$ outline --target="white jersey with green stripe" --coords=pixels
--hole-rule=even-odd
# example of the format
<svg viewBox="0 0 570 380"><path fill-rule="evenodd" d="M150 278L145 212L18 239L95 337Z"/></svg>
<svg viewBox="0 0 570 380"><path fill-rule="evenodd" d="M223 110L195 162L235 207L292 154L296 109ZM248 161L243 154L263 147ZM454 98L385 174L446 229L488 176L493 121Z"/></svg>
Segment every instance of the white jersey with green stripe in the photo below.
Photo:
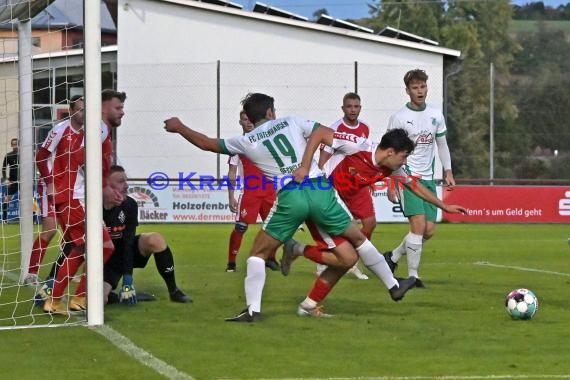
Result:
<svg viewBox="0 0 570 380"><path fill-rule="evenodd" d="M435 161L436 143L436 138L440 138L445 136L447 132L444 116L439 109L426 104L426 107L422 110L417 110L411 109L408 104L391 116L388 125L387 130L399 128L405 129L412 140L415 144L415 148L412 154L408 157L406 167L411 174L422 176L423 179L433 179Z"/></svg>
<svg viewBox="0 0 570 380"><path fill-rule="evenodd" d="M306 147L308 137L320 123L296 117L284 117L263 123L250 132L244 135L220 140L220 144L223 154L243 154L253 162L261 171L267 177L275 184L277 191L294 179L292 173L301 165L302 157ZM317 161L313 160L309 174L309 178L315 178L323 175L323 171L318 168Z"/></svg>

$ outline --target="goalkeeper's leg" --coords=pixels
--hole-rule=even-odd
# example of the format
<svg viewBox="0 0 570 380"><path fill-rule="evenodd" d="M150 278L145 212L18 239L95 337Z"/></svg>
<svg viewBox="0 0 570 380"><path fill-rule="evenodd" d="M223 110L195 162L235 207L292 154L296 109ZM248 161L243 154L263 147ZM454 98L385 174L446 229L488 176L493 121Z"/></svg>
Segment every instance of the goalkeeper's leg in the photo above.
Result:
<svg viewBox="0 0 570 380"><path fill-rule="evenodd" d="M150 256L153 255L155 260L156 266L159 273L165 282L169 292L170 298L173 302L187 303L192 301L190 297L183 293L177 286L175 278L174 259L170 248L161 234L153 232L151 233L145 233L138 235L135 240L135 267L144 267Z"/></svg>

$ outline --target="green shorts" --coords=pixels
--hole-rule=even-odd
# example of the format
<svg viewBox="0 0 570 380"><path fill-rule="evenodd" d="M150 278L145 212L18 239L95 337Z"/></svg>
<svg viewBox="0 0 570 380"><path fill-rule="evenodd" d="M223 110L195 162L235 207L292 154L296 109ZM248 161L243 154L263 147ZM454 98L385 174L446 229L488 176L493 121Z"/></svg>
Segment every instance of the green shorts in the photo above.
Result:
<svg viewBox="0 0 570 380"><path fill-rule="evenodd" d="M330 235L341 235L353 221L350 213L330 183L323 177L310 179L300 184L292 182L278 192L277 200L263 224L263 230L275 239L284 242L290 240L304 220L311 220L319 227Z"/></svg>
<svg viewBox="0 0 570 380"><path fill-rule="evenodd" d="M414 194L414 193L406 187L400 193L400 202L405 216L408 217L416 215L425 215L427 221L435 222L437 219L437 207ZM435 181L432 180L416 179L420 183L437 196Z"/></svg>

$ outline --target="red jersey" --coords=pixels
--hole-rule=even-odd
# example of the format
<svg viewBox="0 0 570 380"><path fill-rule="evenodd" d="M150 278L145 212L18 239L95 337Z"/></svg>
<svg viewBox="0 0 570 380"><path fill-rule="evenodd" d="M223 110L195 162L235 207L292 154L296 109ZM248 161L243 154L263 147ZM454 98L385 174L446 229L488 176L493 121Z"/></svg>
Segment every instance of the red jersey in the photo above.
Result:
<svg viewBox="0 0 570 380"><path fill-rule="evenodd" d="M355 135L359 137L367 138L369 137L370 129L368 125L359 119L356 121L358 122L356 126L350 126L345 123L343 118L342 118L329 126L329 127L337 132L342 133L346 133Z"/></svg>
<svg viewBox="0 0 570 380"><path fill-rule="evenodd" d="M80 167L75 157L82 149L82 144L84 135L83 129L76 131L72 128L69 120L67 120L52 127L52 129L43 143L36 156L37 165L42 179L47 183L53 182L54 186L54 203L57 204L64 202L68 202L78 179L78 174ZM51 155L51 166L49 160Z"/></svg>
<svg viewBox="0 0 570 380"><path fill-rule="evenodd" d="M368 125L359 119L357 119L358 122L356 126L350 126L345 123L343 117L335 122L328 127L336 132L349 134L364 138L368 138L370 130ZM330 154L334 154L334 150L330 147L326 146L325 144L321 144L320 149Z"/></svg>
<svg viewBox="0 0 570 380"><path fill-rule="evenodd" d="M375 158L375 154L378 144L368 139L354 137L350 138L345 134L335 133L332 147L336 152L326 163L324 167L325 171L331 178L334 186L342 197L345 195L350 196L357 192L361 188L369 186L386 178L392 175L398 175L405 179L405 183L412 180L402 168L394 171L387 167L378 165Z"/></svg>

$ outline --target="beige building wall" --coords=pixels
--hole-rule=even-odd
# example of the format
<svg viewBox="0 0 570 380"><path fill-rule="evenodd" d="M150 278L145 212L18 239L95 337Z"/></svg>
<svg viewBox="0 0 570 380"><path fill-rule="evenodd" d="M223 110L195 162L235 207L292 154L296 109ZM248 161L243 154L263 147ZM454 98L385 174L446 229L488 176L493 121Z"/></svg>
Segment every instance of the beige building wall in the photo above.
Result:
<svg viewBox="0 0 570 380"><path fill-rule="evenodd" d="M63 43L64 39L61 31L32 30L33 46L33 54L52 52L63 50ZM0 30L0 41L3 41L0 45L0 55L13 54L17 54L17 40L18 38L17 29L13 30Z"/></svg>
<svg viewBox="0 0 570 380"><path fill-rule="evenodd" d="M15 137L18 137L18 120L19 116L18 97L18 70L17 63L9 64L4 64L0 65L0 158L2 161L6 153L10 150L10 140Z"/></svg>

